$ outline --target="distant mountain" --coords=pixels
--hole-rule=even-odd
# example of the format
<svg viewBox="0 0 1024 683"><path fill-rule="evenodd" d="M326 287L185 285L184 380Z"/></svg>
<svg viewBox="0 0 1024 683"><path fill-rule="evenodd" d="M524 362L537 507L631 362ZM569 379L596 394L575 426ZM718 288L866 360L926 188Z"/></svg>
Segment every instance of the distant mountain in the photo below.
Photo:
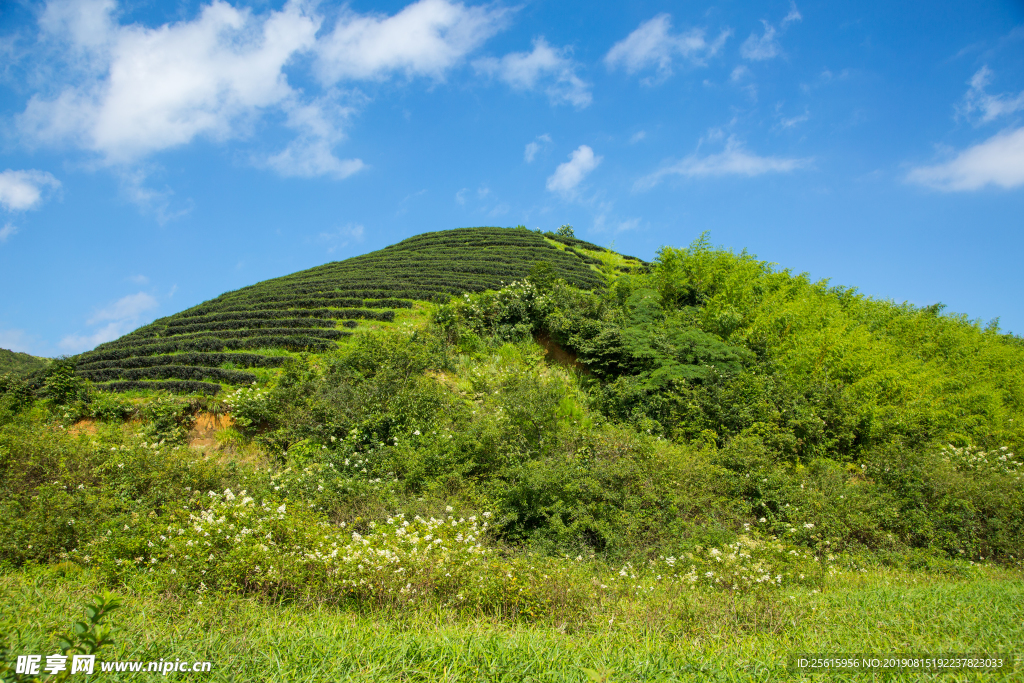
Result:
<svg viewBox="0 0 1024 683"><path fill-rule="evenodd" d="M50 359L38 357L23 353L0 348L0 374L4 374L9 373L21 375L28 374L36 370L44 368L49 364Z"/></svg>

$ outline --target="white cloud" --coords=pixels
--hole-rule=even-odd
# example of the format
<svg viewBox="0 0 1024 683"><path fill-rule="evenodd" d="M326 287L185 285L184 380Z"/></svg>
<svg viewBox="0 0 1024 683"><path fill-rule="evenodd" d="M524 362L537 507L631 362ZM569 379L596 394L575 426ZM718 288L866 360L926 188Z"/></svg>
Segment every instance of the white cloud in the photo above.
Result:
<svg viewBox="0 0 1024 683"><path fill-rule="evenodd" d="M766 20L761 20L764 27L764 33L759 36L753 32L741 46L740 51L741 56L751 61L762 61L775 58L783 52L777 36L786 30L787 24L802 20L802 16L797 9L795 3L791 3L790 11L780 24L782 31L777 31L775 27Z"/></svg>
<svg viewBox="0 0 1024 683"><path fill-rule="evenodd" d="M172 204L175 192L168 187L159 190L146 186L147 176L145 170L139 168L129 169L120 168L118 174L120 181L121 191L128 200L135 204L141 209L152 214L160 225L164 225L168 222L182 217L190 213L193 207L191 200L180 202L172 209Z"/></svg>
<svg viewBox="0 0 1024 683"><path fill-rule="evenodd" d="M508 11L496 6L471 7L445 0L420 0L391 17L380 15L362 15L346 10L330 33L318 42L317 49L317 70L325 83L335 83L344 78L365 79L383 79L395 72L402 72L408 77L423 75L438 79L505 26Z"/></svg>
<svg viewBox="0 0 1024 683"><path fill-rule="evenodd" d="M643 130L640 130L632 135L630 138L630 143L634 144L639 142L646 138L647 133Z"/></svg>
<svg viewBox="0 0 1024 683"><path fill-rule="evenodd" d="M584 108L592 102L592 96L589 90L590 85L576 75L577 65L568 55L571 51L569 47L554 49L542 37L534 40L534 49L530 52L509 53L500 59L486 58L475 61L474 66L479 73L495 76L507 83L515 90L530 91L543 87L552 104L570 104L578 108Z"/></svg>
<svg viewBox="0 0 1024 683"><path fill-rule="evenodd" d="M804 114L792 117L784 117L779 112L778 116L779 121L778 126L783 129L789 129L809 120L810 118L810 112L806 110ZM781 105L776 107L777 114L780 110Z"/></svg>
<svg viewBox="0 0 1024 683"><path fill-rule="evenodd" d="M524 152L524 159L526 163L532 163L536 155L540 148L540 144L535 141L532 141L526 145Z"/></svg>
<svg viewBox="0 0 1024 683"><path fill-rule="evenodd" d="M128 325L112 322L91 334L70 334L62 338L58 345L65 353L74 354L90 350L102 343L116 339L131 331L132 327Z"/></svg>
<svg viewBox="0 0 1024 683"><path fill-rule="evenodd" d="M730 75L730 81L736 83L751 75L750 69L744 65L739 65L733 69Z"/></svg>
<svg viewBox="0 0 1024 683"><path fill-rule="evenodd" d="M771 59L777 56L781 51L781 47L776 39L776 29L766 21L763 21L765 32L759 37L753 32L741 46L740 52L743 57L749 60L755 61L759 61Z"/></svg>
<svg viewBox="0 0 1024 683"><path fill-rule="evenodd" d="M266 165L276 170L284 177L313 177L325 175L340 179L346 178L363 169L365 165L361 159L339 159L334 155L328 142L322 139L312 138L293 141L286 149L268 159Z"/></svg>
<svg viewBox="0 0 1024 683"><path fill-rule="evenodd" d="M14 224L6 223L0 230L0 244L5 243L10 237L19 232L19 230Z"/></svg>
<svg viewBox="0 0 1024 683"><path fill-rule="evenodd" d="M35 208L41 203L44 191L48 188L58 188L62 185L54 176L46 172L35 170L17 171L8 169L0 173L0 204L9 211L20 211Z"/></svg>
<svg viewBox="0 0 1024 683"><path fill-rule="evenodd" d="M59 343L59 348L68 353L77 353L91 349L97 345L117 338L138 327L143 315L158 306L156 299L147 293L141 292L122 298L95 313L86 321L91 326L102 323L106 324L90 333L66 335Z"/></svg>
<svg viewBox="0 0 1024 683"><path fill-rule="evenodd" d="M50 0L39 20L40 27L46 32L52 34L66 34L71 38L76 49L83 53L101 51L109 47L113 26L112 16L116 8L116 0Z"/></svg>
<svg viewBox="0 0 1024 683"><path fill-rule="evenodd" d="M456 202L460 205L465 205L466 201L466 193L468 192L468 188L462 188L455 194L455 198Z"/></svg>
<svg viewBox="0 0 1024 683"><path fill-rule="evenodd" d="M780 24L784 27L788 24L797 21L802 21L802 16L798 10L796 6L795 2L791 2L790 10L786 17L784 17Z"/></svg>
<svg viewBox="0 0 1024 683"><path fill-rule="evenodd" d="M9 330L0 330L0 348L23 353L30 353L30 341L27 334L23 330L15 329Z"/></svg>
<svg viewBox="0 0 1024 683"><path fill-rule="evenodd" d="M807 166L812 160L807 159L776 157L761 157L746 151L740 143L733 138L729 138L722 152L701 157L696 154L691 155L638 180L634 186L634 190L645 190L654 187L667 175L676 175L689 178L716 177L735 175L751 177L769 173L781 173L788 172Z"/></svg>
<svg viewBox="0 0 1024 683"><path fill-rule="evenodd" d="M420 0L392 16L356 13L346 8L331 29L318 35L324 23L315 1L288 0L279 11L258 12L217 0L204 4L195 18L153 27L117 22L115 0L51 0L40 17L41 54L62 56L60 67L40 66L56 85L33 94L17 122L25 142L75 146L96 153L107 165L134 168L151 154L189 144L200 137L218 142L249 137L266 114L283 114L296 137L282 149L253 159L254 164L285 176L345 178L365 167L361 160L335 157L334 147L343 140L345 123L367 98L351 92L344 95L357 104L340 105L341 95L331 87L341 79L383 79L397 73L440 78L503 26L510 11L493 5L474 7L446 0ZM290 86L284 69L304 54L312 57L312 67L327 87L318 98ZM143 207L157 203L139 181L131 185Z"/></svg>
<svg viewBox="0 0 1024 683"><path fill-rule="evenodd" d="M327 232L319 234L319 241L328 245L327 252L330 255L339 249L343 249L353 242L362 242L364 235L365 229L362 224L354 224L350 223L332 232Z"/></svg>
<svg viewBox="0 0 1024 683"><path fill-rule="evenodd" d="M987 123L1003 115L1009 114L1024 110L1024 90L1015 96L1008 94L990 95L985 92L986 88L991 82L993 73L987 66L983 66L973 76L969 82L970 87L958 109L959 114L966 117L976 112L981 113L981 123Z"/></svg>
<svg viewBox="0 0 1024 683"><path fill-rule="evenodd" d="M86 323L91 325L105 321L121 321L137 319L143 313L154 308L158 305L156 299L147 293L139 292L139 293L123 297L116 302L96 312Z"/></svg>
<svg viewBox="0 0 1024 683"><path fill-rule="evenodd" d="M90 80L80 85L66 87L52 100L34 94L19 121L23 131L39 140L49 142L71 140L115 163L131 162L157 151L183 145L202 135L217 139L233 138L263 108L281 104L293 96L282 69L294 54L312 48L320 21L306 14L299 2L289 2L282 10L260 15L214 0L193 20L151 28L94 21L96 31L106 31L105 37L84 38L89 32L79 30L73 22L67 30L73 47L106 56L105 68L95 70ZM100 3L109 14L110 3Z"/></svg>
<svg viewBox="0 0 1024 683"><path fill-rule="evenodd" d="M674 57L678 56L696 65L702 65L705 58L716 54L731 34L730 30L723 31L711 44L706 41L704 29L694 28L682 33L673 34L670 14L662 13L643 23L627 37L613 46L604 58L607 69L612 70L622 67L629 75L655 65L662 79L671 74Z"/></svg>
<svg viewBox="0 0 1024 683"><path fill-rule="evenodd" d="M147 276L140 274L129 276L127 279L135 284L142 285L148 284L149 280Z"/></svg>
<svg viewBox="0 0 1024 683"><path fill-rule="evenodd" d="M915 168L907 175L909 181L944 191L965 191L976 190L991 184L1007 189L1024 185L1024 127L997 134L985 141L963 151L946 163Z"/></svg>
<svg viewBox="0 0 1024 683"><path fill-rule="evenodd" d="M593 149L586 145L581 145L570 154L570 160L559 165L551 176L547 179L546 188L550 191L558 193L565 197L573 196L577 187L587 175L599 165L603 157L594 155Z"/></svg>
<svg viewBox="0 0 1024 683"><path fill-rule="evenodd" d="M524 159L526 163L532 163L540 150L544 144L551 143L552 139L547 133L539 136L533 141L527 144L524 151Z"/></svg>
<svg viewBox="0 0 1024 683"><path fill-rule="evenodd" d="M355 111L355 106L339 104L342 93L332 91L326 96L306 104L291 98L282 105L287 113L287 126L297 131L298 135L284 150L268 158L264 164L286 177L304 177L329 176L339 179L343 179L363 169L366 165L359 159L339 160L333 153L333 147L343 139L342 126Z"/></svg>

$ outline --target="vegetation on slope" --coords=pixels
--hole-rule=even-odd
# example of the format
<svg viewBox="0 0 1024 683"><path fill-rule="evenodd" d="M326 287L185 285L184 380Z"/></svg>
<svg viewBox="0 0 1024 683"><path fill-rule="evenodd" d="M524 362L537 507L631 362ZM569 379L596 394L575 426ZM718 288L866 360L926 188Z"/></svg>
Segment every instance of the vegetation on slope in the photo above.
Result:
<svg viewBox="0 0 1024 683"><path fill-rule="evenodd" d="M791 642L820 590L849 590L899 571L902 582L977 580L995 564L1019 572L1024 546L1024 497L1020 453L1024 415L1024 350L1017 339L960 317L874 300L776 269L747 255L715 250L701 239L686 249L663 249L650 271L625 273L604 289L582 290L542 265L501 288L436 299L428 325L384 325L321 353L280 356L280 369L219 399L96 395L68 363L54 363L37 394L13 377L0 386L0 520L0 564L22 572L35 564L76 568L103 585L126 585L187 601L215 594L281 598L374 614L431 614L543 624L564 631L603 631L622 621L667 639L752 634ZM200 411L229 411L235 422L212 451L189 449L186 436ZM550 363L537 339L570 363ZM88 433L73 424L83 416L99 420ZM894 644L911 642L892 629L885 631Z"/></svg>
<svg viewBox="0 0 1024 683"><path fill-rule="evenodd" d="M396 308L410 308L413 300L427 301L436 296L498 288L506 282L525 277L536 263L544 263L554 275L583 288L603 287L605 280L597 268L603 262L579 250L604 251L599 247L567 236L538 234L524 229L468 228L419 235L379 251L267 281L226 294L175 315L157 321L77 358L78 374L109 390L152 387L218 392L221 384L240 384L254 381L251 373L237 372L236 368L267 367L270 362L260 349L321 352L335 347L335 341L349 336L359 321L393 322ZM189 362L163 361L171 354L189 354ZM225 361L224 351L254 351L258 353L239 353ZM141 380L182 380L186 382L152 384ZM155 357L162 362L140 362Z"/></svg>
<svg viewBox="0 0 1024 683"><path fill-rule="evenodd" d="M26 375L45 368L49 362L49 359L32 356L24 353L12 351L5 349L0 349L0 374L5 374Z"/></svg>

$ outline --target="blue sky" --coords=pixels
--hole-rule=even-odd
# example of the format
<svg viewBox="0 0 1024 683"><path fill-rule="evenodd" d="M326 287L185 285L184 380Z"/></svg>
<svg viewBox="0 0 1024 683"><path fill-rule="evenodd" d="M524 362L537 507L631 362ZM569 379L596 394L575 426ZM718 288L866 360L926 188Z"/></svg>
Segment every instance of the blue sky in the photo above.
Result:
<svg viewBox="0 0 1024 683"><path fill-rule="evenodd" d="M714 242L877 297L926 305L941 301L952 311L1024 334L1024 2L846 2L579 2L463 3L441 0L415 2L72 0L38 3L13 1L0 6L0 347L49 356L83 351L150 321L244 285L377 249L423 231L481 225L574 226L577 236L650 260L661 245L684 246L706 230Z"/></svg>

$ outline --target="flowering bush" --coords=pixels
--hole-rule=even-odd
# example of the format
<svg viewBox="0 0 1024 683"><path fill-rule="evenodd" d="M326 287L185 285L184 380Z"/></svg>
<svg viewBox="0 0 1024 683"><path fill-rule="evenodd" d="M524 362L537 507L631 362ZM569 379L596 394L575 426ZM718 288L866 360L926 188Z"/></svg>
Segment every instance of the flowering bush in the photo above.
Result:
<svg viewBox="0 0 1024 683"><path fill-rule="evenodd" d="M259 388L254 385L241 387L228 396L226 400L235 422L244 428L270 421L274 417L275 407L269 390Z"/></svg>
<svg viewBox="0 0 1024 683"><path fill-rule="evenodd" d="M493 550L484 544L490 513L465 518L447 514L443 518L395 515L382 522L330 524L311 510L280 501L256 501L244 491L235 494L229 489L222 493L208 492L193 510L180 510L175 521L154 532L145 555L115 559L117 565L141 568L160 575L170 586L201 592L214 589L279 595L313 590L337 600L346 599L377 604L410 604L429 598L455 605L494 606L495 599L507 607L510 601L508 581L500 580L505 564L489 561Z"/></svg>
<svg viewBox="0 0 1024 683"><path fill-rule="evenodd" d="M693 586L700 585L744 592L774 589L787 585L798 584L819 573L817 567L818 559L806 550L779 541L773 538L764 539L742 534L734 543L708 548L697 547L696 551L679 558L661 556L651 569L665 572L665 577ZM624 569L619 572L619 576L625 576ZM835 557L829 556L830 562Z"/></svg>
<svg viewBox="0 0 1024 683"><path fill-rule="evenodd" d="M450 338L454 338L454 332L462 325L479 334L488 334L507 341L518 341L528 336L549 311L552 305L551 297L541 293L531 281L515 281L495 292L486 292L454 298L435 311L433 320Z"/></svg>
<svg viewBox="0 0 1024 683"><path fill-rule="evenodd" d="M1019 460L1015 459L1015 455L1006 446L988 451L972 446L957 448L950 444L942 448L940 454L943 460L953 465L956 470L963 472L968 471L987 472L1016 475L1019 479L1023 463Z"/></svg>

